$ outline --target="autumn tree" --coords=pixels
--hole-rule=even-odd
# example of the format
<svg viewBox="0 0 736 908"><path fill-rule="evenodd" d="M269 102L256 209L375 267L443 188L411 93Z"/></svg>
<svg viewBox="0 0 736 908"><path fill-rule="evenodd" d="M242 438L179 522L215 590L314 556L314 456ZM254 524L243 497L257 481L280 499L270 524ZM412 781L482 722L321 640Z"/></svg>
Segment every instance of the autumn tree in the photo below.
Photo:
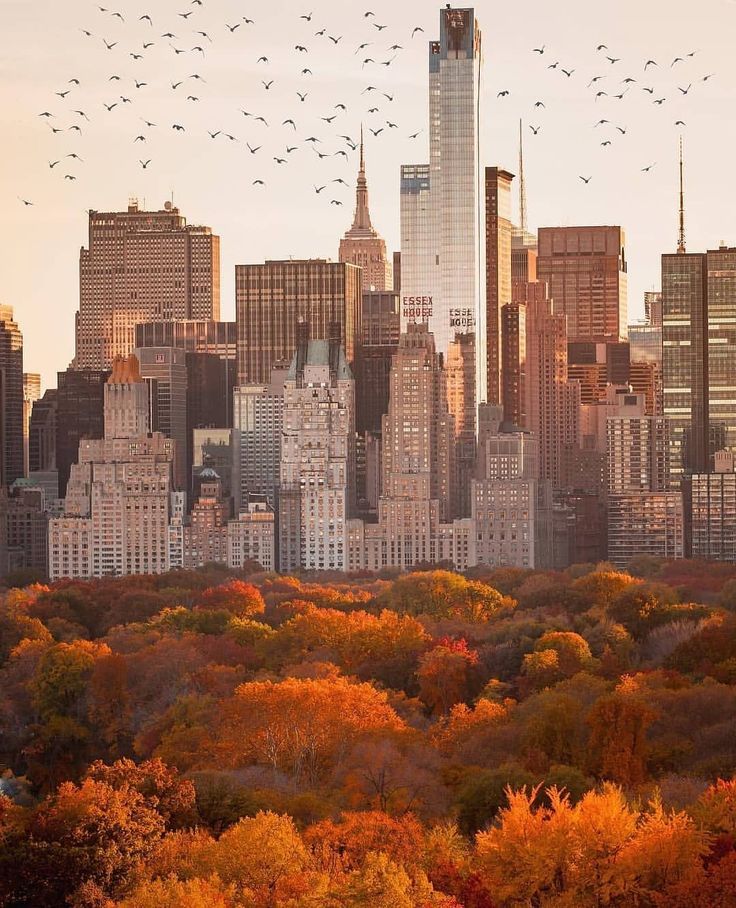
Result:
<svg viewBox="0 0 736 908"><path fill-rule="evenodd" d="M444 639L420 658L417 672L420 698L433 714L447 714L452 706L470 698L474 688L478 687L478 656L476 651L469 648L465 640L454 640Z"/></svg>
<svg viewBox="0 0 736 908"><path fill-rule="evenodd" d="M214 750L227 768L252 764L270 766L274 771L283 772L308 785L313 785L338 764L347 751L364 735L380 732L399 732L406 726L387 703L387 695L368 684L352 684L344 678L304 680L291 678L280 682L252 682L241 685L232 698L222 705L222 723Z"/></svg>
<svg viewBox="0 0 736 908"><path fill-rule="evenodd" d="M647 730L656 716L644 701L633 692L625 681L618 689L611 694L600 698L591 710L588 720L591 729L590 744L590 768L598 777L611 780L626 786L639 785L646 777L647 742L646 737Z"/></svg>
<svg viewBox="0 0 736 908"><path fill-rule="evenodd" d="M231 580L225 583L204 590L198 598L197 608L213 611L224 610L241 617L253 617L263 614L265 607L263 597L258 589L253 584L238 580Z"/></svg>
<svg viewBox="0 0 736 908"><path fill-rule="evenodd" d="M390 589L379 598L380 604L401 614L426 615L436 619L457 618L472 622L484 622L504 609L513 607L513 600L505 599L496 589L476 581L470 581L457 574L446 571L429 571L413 573L399 577Z"/></svg>

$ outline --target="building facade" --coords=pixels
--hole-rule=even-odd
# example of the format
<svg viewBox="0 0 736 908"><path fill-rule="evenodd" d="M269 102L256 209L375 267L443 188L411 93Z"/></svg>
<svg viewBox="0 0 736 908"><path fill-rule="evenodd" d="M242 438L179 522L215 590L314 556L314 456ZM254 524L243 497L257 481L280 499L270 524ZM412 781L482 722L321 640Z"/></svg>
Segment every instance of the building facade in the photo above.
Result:
<svg viewBox="0 0 736 908"><path fill-rule="evenodd" d="M68 369L57 374L56 457L59 476L59 495L64 498L71 467L77 460L80 442L84 439L98 439L104 436L104 390L110 374L109 370L85 370Z"/></svg>
<svg viewBox="0 0 736 908"><path fill-rule="evenodd" d="M497 167L485 167L486 270L487 354L487 403L501 404L503 399L502 326L503 308L512 302L512 274L511 269L512 247L511 194L513 175Z"/></svg>
<svg viewBox="0 0 736 908"><path fill-rule="evenodd" d="M284 385L284 400L279 502L279 547L280 569L284 572L296 570L345 570L347 563L347 524L355 509L355 400L354 379L338 337L339 325L334 325L328 340L309 340L308 325L300 325L299 342Z"/></svg>
<svg viewBox="0 0 736 908"><path fill-rule="evenodd" d="M269 261L264 264L236 265L236 300L238 343L238 384L266 384L270 381L272 368L279 362L290 362L297 347L297 326L300 321L309 324L314 337L327 337L330 324L338 323L348 363L353 365L362 334L362 275L357 265L316 260Z"/></svg>
<svg viewBox="0 0 736 908"><path fill-rule="evenodd" d="M554 303L554 314L566 315L568 336L571 341L589 341L607 343L626 339L628 322L627 289L627 263L624 231L619 227L602 226L598 227L552 227L539 229L537 272L538 280L547 282L550 296Z"/></svg>
<svg viewBox="0 0 736 908"><path fill-rule="evenodd" d="M12 307L0 305L0 485L8 486L16 480L24 476L24 396L23 341L22 333L14 319Z"/></svg>
<svg viewBox="0 0 736 908"><path fill-rule="evenodd" d="M474 334L477 402L487 400L487 360L485 190L480 145L482 46L481 31L473 9L448 7L440 11L440 39L429 43L429 164L404 165L401 178L402 329L411 322L427 322L439 352L447 354L456 334Z"/></svg>
<svg viewBox="0 0 736 908"><path fill-rule="evenodd" d="M89 245L80 251L80 306L77 319L75 369L108 369L116 356L128 356L136 347L136 324L147 322L198 319L220 319L220 240L209 227L190 226L177 208L168 201L160 211L141 211L136 200L131 200L126 212L89 212Z"/></svg>

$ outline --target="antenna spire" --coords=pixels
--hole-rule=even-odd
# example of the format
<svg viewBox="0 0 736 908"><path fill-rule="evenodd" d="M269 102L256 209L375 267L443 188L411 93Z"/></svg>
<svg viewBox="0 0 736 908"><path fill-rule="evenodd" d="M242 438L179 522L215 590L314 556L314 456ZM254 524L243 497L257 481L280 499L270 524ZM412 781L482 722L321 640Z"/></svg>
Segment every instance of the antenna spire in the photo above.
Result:
<svg viewBox="0 0 736 908"><path fill-rule="evenodd" d="M363 125L361 122L360 141L360 172L365 172L364 149Z"/></svg>
<svg viewBox="0 0 736 908"><path fill-rule="evenodd" d="M519 202L520 206L520 228L523 236L526 236L527 226L527 205L523 157L523 123L520 118L519 125L519 186L520 198Z"/></svg>
<svg viewBox="0 0 736 908"><path fill-rule="evenodd" d="M679 143L679 184L680 188L679 201L679 227L678 246L677 250L678 254L686 254L685 220L684 197L684 175L683 152L683 143L682 136L680 136Z"/></svg>

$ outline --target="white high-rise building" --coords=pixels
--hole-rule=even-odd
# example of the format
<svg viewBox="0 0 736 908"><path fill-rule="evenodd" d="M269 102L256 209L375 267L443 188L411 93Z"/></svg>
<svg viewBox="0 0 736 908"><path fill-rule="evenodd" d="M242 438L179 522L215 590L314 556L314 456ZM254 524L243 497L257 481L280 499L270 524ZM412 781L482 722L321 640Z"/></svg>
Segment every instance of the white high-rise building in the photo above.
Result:
<svg viewBox="0 0 736 908"><path fill-rule="evenodd" d="M173 466L175 442L158 433L148 433L148 386L142 378L137 357L115 358L111 375L105 388L105 438L84 440L80 443L78 463L72 466L62 517L52 519L49 524L49 575L52 580L68 577L80 578L163 573L169 569L169 529L176 497L173 491Z"/></svg>
<svg viewBox="0 0 736 908"><path fill-rule="evenodd" d="M440 15L440 39L429 43L429 164L404 165L401 171L402 331L409 322L428 322L438 351L446 355L456 334L475 334L476 384L477 404L487 399L487 372L484 169L481 165L480 118L482 62L481 32L473 8L442 8Z"/></svg>
<svg viewBox="0 0 736 908"><path fill-rule="evenodd" d="M336 330L328 340L308 340L308 325L301 323L298 327L298 344L284 387L284 402L279 503L280 570L345 570L347 563L347 523L353 512L355 497L355 396L354 379L340 342L338 324L330 327Z"/></svg>

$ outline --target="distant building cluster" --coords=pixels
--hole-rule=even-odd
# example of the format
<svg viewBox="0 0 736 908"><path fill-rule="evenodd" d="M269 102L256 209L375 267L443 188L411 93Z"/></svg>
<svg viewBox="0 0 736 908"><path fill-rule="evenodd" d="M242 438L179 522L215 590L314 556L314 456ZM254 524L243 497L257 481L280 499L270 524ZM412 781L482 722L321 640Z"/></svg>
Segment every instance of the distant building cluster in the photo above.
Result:
<svg viewBox="0 0 736 908"><path fill-rule="evenodd" d="M215 563L274 571L377 571L429 564L556 569L606 559L622 569L640 555L736 561L736 247L688 253L682 225L676 251L662 255L661 290L645 294L645 322L628 325L628 264L625 231L611 225L528 228L521 147L518 177L481 159L482 33L472 8L440 11L440 39L429 43L427 161L400 167L401 252L389 253L371 218L365 150L361 137L354 221L339 243L338 260L285 258L235 266L235 322L221 322L219 238L210 227L190 225L174 205L146 212L132 199L125 212L89 212L89 240L80 253L80 297L74 359L53 388L43 390L39 374L24 373L23 336L9 305L0 306L0 573L28 570L54 579L154 573ZM520 198L518 224L511 213L515 186Z"/></svg>

